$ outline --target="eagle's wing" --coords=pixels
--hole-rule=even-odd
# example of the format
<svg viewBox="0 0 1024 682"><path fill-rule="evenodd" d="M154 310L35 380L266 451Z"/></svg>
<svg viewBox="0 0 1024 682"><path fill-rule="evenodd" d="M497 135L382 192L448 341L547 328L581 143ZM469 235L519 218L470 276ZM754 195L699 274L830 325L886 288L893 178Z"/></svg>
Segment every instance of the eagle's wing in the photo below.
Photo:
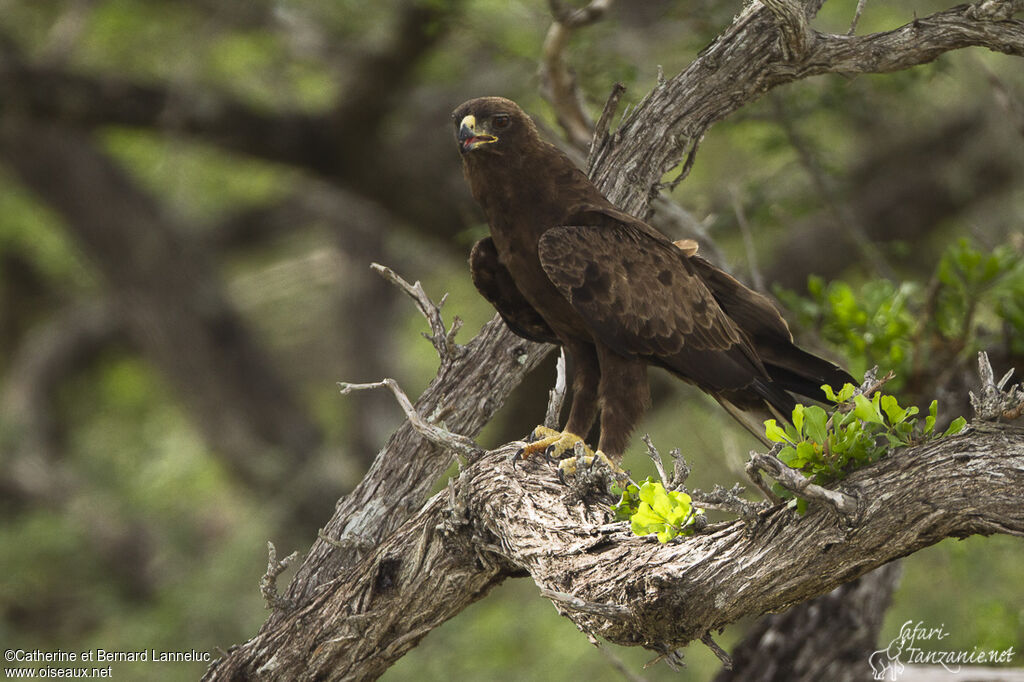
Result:
<svg viewBox="0 0 1024 682"><path fill-rule="evenodd" d="M494 307L511 330L520 336L536 342L559 343L558 339L542 316L532 307L519 290L506 267L500 261L491 237L487 237L475 243L470 256L470 264L473 283L480 292Z"/></svg>
<svg viewBox="0 0 1024 682"><path fill-rule="evenodd" d="M794 344L792 335L782 316L768 298L748 288L732 277L699 256L693 255L688 259L697 274L707 285L722 309L746 334L755 347L774 384L789 391L817 400L824 398L820 387L826 383L837 390L845 383L858 383L850 374L836 365L803 350Z"/></svg>
<svg viewBox="0 0 1024 682"><path fill-rule="evenodd" d="M684 252L665 239L659 239L631 225L619 223L614 226L561 226L547 230L539 242L539 255L546 274L584 320L595 340L626 356L642 356L673 371L711 392L742 389L768 377L748 338L723 311L707 286L694 270Z"/></svg>

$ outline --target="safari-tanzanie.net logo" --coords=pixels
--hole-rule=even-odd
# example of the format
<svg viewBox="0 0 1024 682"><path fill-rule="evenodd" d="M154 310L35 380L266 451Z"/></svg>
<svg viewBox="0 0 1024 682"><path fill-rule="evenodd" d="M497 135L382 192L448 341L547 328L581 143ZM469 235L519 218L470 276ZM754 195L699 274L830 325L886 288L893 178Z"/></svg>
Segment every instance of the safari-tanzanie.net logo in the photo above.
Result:
<svg viewBox="0 0 1024 682"><path fill-rule="evenodd" d="M1013 646L1000 650L983 648L975 646L970 649L956 649L944 648L942 643L950 634L941 623L939 627L928 627L922 622L907 621L900 628L899 635L892 640L886 648L875 651L868 657L874 680L888 680L892 682L899 680L907 665L940 665L950 673L958 673L964 665L979 666L1004 665L1013 661L1015 654Z"/></svg>

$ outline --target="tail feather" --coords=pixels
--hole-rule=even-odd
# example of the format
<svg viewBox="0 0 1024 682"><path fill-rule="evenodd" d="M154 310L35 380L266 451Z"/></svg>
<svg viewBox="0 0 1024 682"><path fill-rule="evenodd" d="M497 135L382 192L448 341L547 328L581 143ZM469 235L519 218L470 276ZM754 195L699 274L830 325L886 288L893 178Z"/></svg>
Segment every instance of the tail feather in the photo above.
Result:
<svg viewBox="0 0 1024 682"><path fill-rule="evenodd" d="M773 383L783 389L811 399L820 401L825 397L821 390L821 385L828 385L837 391L846 383L859 383L845 370L828 361L803 350L791 343L784 344L772 343L757 347Z"/></svg>

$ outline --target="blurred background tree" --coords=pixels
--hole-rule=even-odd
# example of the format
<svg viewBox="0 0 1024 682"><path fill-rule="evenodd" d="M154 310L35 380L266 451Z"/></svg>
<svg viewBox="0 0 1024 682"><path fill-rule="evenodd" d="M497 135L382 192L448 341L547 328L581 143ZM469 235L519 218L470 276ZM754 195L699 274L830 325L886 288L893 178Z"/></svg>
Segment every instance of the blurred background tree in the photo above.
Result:
<svg viewBox="0 0 1024 682"><path fill-rule="evenodd" d="M306 548L340 495L355 485L401 414L386 393L339 398L335 382L395 377L413 395L434 375L437 355L419 336L423 319L367 267L376 260L448 297L446 311L464 318L467 338L493 313L471 286L465 256L486 228L464 185L447 114L464 99L490 93L513 98L535 115L552 140L563 135L554 112L541 95L538 62L552 17L546 2L390 0L379 3L241 0L0 0L0 574L0 642L17 648L210 650L246 639L265 618L258 590L268 538L287 551ZM996 368L1024 367L1024 278L1018 268L1024 248L1024 74L1019 59L972 49L945 55L932 64L891 75L817 78L786 86L717 125L705 138L690 176L670 194L723 266L782 297L800 341L861 371L875 363L898 370L906 403L938 397L948 419L966 412L965 391L975 349L988 348ZM527 581L511 581L437 631L388 673L387 679L679 678L662 665L640 671L648 651L592 647ZM907 619L946 624L953 648L1024 646L1024 554L1018 542L1000 537L945 543L910 557L881 638L887 642ZM596 117L614 81L624 82L633 103L657 83L658 67L681 69L740 11L739 3L619 0L601 21L574 35L568 54L588 111ZM666 447L678 445L695 466L693 486L743 481L742 464L754 441L699 393L654 373L654 405L641 428ZM553 369L547 365L522 386L480 439L486 447L520 437L540 420ZM946 5L923 2L868 5L857 31L886 30ZM126 666L134 679L195 678L205 665ZM692 646L682 679L708 679L719 666L711 653ZM826 4L814 25L845 33L854 3ZM727 649L752 625L739 623L722 637ZM625 463L642 477L651 464L639 453Z"/></svg>

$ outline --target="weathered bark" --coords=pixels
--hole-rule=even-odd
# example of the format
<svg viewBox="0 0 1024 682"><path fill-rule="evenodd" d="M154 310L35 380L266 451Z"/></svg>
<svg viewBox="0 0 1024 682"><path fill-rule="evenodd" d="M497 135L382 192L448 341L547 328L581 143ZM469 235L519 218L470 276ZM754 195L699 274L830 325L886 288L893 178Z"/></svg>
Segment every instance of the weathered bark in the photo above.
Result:
<svg viewBox="0 0 1024 682"><path fill-rule="evenodd" d="M361 483L339 502L335 513L313 545L290 587L286 598L302 603L310 598L319 586L360 561L362 557L415 513L441 474L452 463L453 453L426 441L407 421L389 439ZM427 419L444 425L450 431L472 437L478 433L500 407L508 393L552 350L552 346L529 342L514 335L496 315L460 354L442 365L438 375L415 403L415 410ZM264 627L272 626L281 616L275 613Z"/></svg>
<svg viewBox="0 0 1024 682"><path fill-rule="evenodd" d="M488 453L462 471L457 479L358 563L340 573L295 610L276 614L275 623L209 670L208 679L373 679L435 627L510 575L526 572L543 588L570 596L577 602L554 599L557 608L584 630L614 642L668 652L740 618L783 609L832 589L886 563L947 538L1006 533L1024 537L1024 430L983 424L959 436L892 453L889 458L851 475L838 489L858 499L858 511L853 518L840 518L830 509L814 505L803 518L781 506L765 512L752 528L738 521L666 545L630 534L627 523L613 523L600 495L582 501L555 480L553 467L543 463L513 470L510 460L515 444Z"/></svg>
<svg viewBox="0 0 1024 682"><path fill-rule="evenodd" d="M625 118L614 134L600 139L591 155L594 180L621 209L643 216L650 195L635 188L657 190L664 175L684 158L694 155L704 133L713 125L771 89L803 78L828 73L882 73L896 71L932 61L947 51L975 45L1016 56L1024 56L1024 22L1008 18L1022 9L1019 0L995 1L957 7L920 18L895 30L859 36L824 34L803 26L799 50L788 44L774 12L764 4L753 3L681 73L658 86ZM800 4L803 15L814 16L825 0L810 0ZM786 0L778 4L799 4L792 0ZM644 153L637 153L636 145L642 145Z"/></svg>

